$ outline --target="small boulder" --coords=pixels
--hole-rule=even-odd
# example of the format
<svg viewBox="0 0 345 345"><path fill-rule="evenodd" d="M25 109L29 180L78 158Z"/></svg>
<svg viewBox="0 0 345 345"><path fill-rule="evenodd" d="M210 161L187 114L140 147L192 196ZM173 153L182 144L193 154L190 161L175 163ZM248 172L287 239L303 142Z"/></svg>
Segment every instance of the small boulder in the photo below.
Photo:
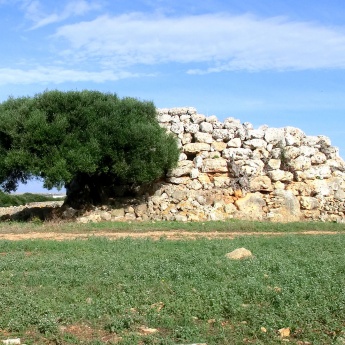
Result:
<svg viewBox="0 0 345 345"><path fill-rule="evenodd" d="M226 254L226 257L232 260L239 260L251 257L253 257L253 255L250 251L245 248L238 248L231 252Z"/></svg>

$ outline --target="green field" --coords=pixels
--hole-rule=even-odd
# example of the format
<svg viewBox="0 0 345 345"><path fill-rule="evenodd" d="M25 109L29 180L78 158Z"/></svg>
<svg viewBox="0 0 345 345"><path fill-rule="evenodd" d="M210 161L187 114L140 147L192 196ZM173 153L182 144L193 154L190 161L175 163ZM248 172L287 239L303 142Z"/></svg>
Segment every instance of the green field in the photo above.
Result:
<svg viewBox="0 0 345 345"><path fill-rule="evenodd" d="M0 340L20 337L25 344L189 344L197 343L216 344L282 344L288 341L292 344L345 344L345 237L342 233L334 235L310 236L288 234L280 237L239 237L234 240L159 241L126 239L115 241L98 238L58 242L37 240L15 242L0 240ZM254 258L238 261L229 261L224 254L242 246L252 251ZM290 335L283 339L278 332L283 328L290 328ZM157 332L147 335L142 327L154 328Z"/></svg>

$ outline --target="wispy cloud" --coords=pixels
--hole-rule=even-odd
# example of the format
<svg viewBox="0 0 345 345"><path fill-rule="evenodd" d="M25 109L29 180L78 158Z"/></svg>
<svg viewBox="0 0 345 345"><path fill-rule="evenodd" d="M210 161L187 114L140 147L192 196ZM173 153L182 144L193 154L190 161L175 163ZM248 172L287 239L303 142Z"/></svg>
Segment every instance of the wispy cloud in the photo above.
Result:
<svg viewBox="0 0 345 345"><path fill-rule="evenodd" d="M109 70L98 71L94 72L78 70L59 68L53 66L51 67L40 67L29 69L0 68L0 85L13 84L22 84L45 83L59 84L66 82L82 82L86 81L90 82L101 83L107 81L114 81L122 79L139 77L141 75L128 72L116 72Z"/></svg>
<svg viewBox="0 0 345 345"><path fill-rule="evenodd" d="M194 64L195 68L188 67L188 73L194 74L211 73L224 71L243 70L251 71L276 70L345 69L345 27L327 27L313 23L293 21L283 17L263 18L247 15L212 14L191 16L175 17L131 13L117 16L103 15L91 21L62 26L58 28L55 36L69 43L64 53L86 60L92 59L108 65L111 60L117 66L133 66L137 64L152 65L172 62L177 63Z"/></svg>
<svg viewBox="0 0 345 345"><path fill-rule="evenodd" d="M77 0L69 1L62 9L56 10L52 13L47 12L45 9L44 2L37 0L18 0L21 8L24 12L26 18L33 22L31 29L32 30L40 28L50 24L57 23L61 22L71 17L81 16L86 14L91 11L96 10L100 10L101 6L99 2L95 1Z"/></svg>

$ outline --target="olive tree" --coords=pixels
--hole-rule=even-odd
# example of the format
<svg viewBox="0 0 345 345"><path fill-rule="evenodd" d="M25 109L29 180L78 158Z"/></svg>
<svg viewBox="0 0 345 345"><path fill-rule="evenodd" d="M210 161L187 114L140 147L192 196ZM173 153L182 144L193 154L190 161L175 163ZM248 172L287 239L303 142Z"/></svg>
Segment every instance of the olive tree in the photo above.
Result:
<svg viewBox="0 0 345 345"><path fill-rule="evenodd" d="M150 183L163 176L167 171L175 166L178 160L179 150L176 143L176 139L159 126L156 116L156 110L153 103L132 98L120 98L116 95L94 91L47 91L32 97L10 98L0 104L0 186L2 190L8 192L16 190L19 182L24 183L33 178L42 178L47 189L66 187L68 204L79 200L96 204L102 202L114 193L116 186L129 186L129 189Z"/></svg>

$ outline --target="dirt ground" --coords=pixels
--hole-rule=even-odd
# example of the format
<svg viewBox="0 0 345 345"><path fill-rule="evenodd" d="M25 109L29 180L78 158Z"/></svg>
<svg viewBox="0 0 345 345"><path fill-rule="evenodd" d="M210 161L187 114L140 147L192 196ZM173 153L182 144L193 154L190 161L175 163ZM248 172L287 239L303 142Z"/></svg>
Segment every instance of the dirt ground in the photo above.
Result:
<svg viewBox="0 0 345 345"><path fill-rule="evenodd" d="M65 240L86 239L96 237L107 238L113 240L125 238L144 239L146 238L154 240L164 239L171 240L192 240L204 238L209 239L234 239L235 237L248 236L281 236L294 234L295 235L334 235L339 233L338 232L322 231L288 232L290 233L278 232L230 232L193 232L180 230L182 231L150 231L137 233L133 232L124 232L118 233L103 231L83 233L68 233L46 232L34 232L18 234L0 234L0 240L9 240L13 241L20 240L39 239L63 241Z"/></svg>

